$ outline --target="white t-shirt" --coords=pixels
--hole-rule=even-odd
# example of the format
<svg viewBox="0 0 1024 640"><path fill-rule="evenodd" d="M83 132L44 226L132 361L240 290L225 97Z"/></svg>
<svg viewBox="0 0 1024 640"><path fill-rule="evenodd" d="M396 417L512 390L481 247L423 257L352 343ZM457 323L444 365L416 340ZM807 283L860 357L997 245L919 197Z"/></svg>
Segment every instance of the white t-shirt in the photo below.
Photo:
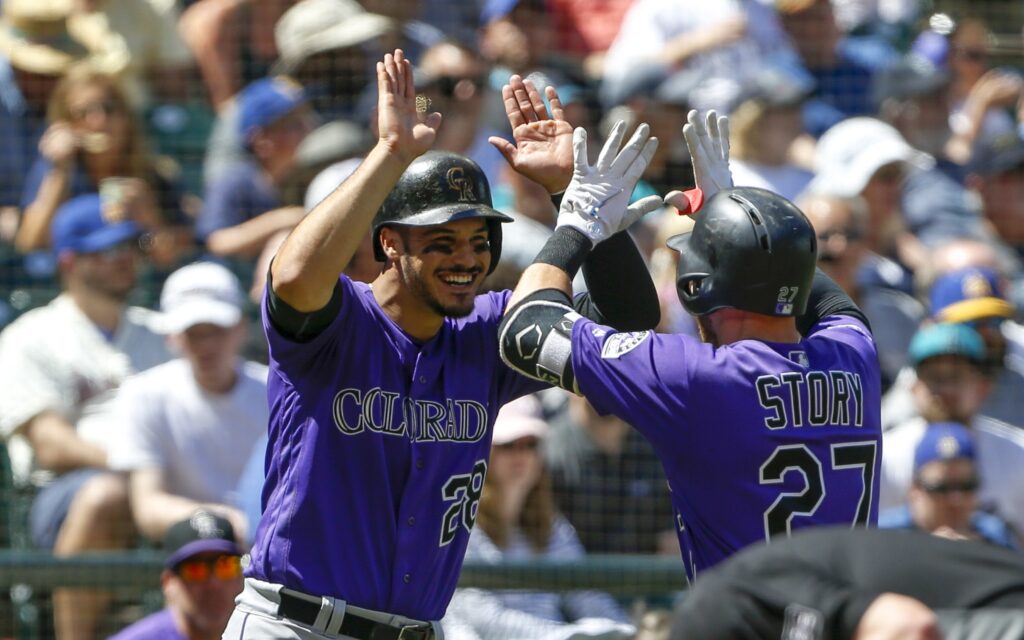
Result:
<svg viewBox="0 0 1024 640"><path fill-rule="evenodd" d="M16 482L43 485L52 478L52 473L34 469L31 450L19 430L31 419L46 411L52 411L66 418L83 439L105 447L109 441L110 411L116 390L129 375L167 361L171 356L164 336L158 330L158 314L147 309L132 307L126 308L114 336L108 337L85 316L68 295L62 294L46 305L25 313L0 334L0 435L7 439Z"/></svg>
<svg viewBox="0 0 1024 640"><path fill-rule="evenodd" d="M991 509L1008 521L1019 531L1024 531L1024 430L985 416L979 416L970 424L980 482L979 505L985 509ZM883 433L883 451L880 505L881 509L904 505L912 481L914 452L925 431L927 424L923 418L918 417L909 420Z"/></svg>
<svg viewBox="0 0 1024 640"><path fill-rule="evenodd" d="M198 387L187 359L177 359L139 374L125 381L118 393L115 408L116 429L118 436L108 449L108 464L113 470L124 471L149 468L163 469L166 491L201 502L230 502L255 443L266 433L269 416L267 401L267 367L253 362L239 362L238 381L230 392L223 394L210 393Z"/></svg>

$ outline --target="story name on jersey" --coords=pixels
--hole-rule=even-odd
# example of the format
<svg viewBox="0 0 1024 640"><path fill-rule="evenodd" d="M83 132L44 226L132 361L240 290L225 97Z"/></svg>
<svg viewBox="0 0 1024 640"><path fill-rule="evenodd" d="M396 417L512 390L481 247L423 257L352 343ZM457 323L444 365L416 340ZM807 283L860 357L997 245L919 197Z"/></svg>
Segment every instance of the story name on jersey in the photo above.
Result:
<svg viewBox="0 0 1024 640"><path fill-rule="evenodd" d="M355 435L368 431L396 437L406 437L415 442L477 442L487 433L488 415L486 408L478 402L471 400L448 399L443 402L405 397L398 393L375 387L367 390L351 388L342 389L335 395L332 406L333 421L338 430L344 435Z"/></svg>
<svg viewBox="0 0 1024 640"><path fill-rule="evenodd" d="M764 426L774 431L788 427L819 426L863 426L863 385L859 374L840 370L791 372L761 376L755 381L760 406L769 412L764 421Z"/></svg>

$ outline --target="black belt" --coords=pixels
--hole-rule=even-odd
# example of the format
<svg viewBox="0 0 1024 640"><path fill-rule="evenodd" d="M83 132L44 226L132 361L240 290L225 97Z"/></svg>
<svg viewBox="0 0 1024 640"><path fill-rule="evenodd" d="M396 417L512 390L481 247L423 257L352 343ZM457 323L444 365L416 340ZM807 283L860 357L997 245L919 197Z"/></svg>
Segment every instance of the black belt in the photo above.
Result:
<svg viewBox="0 0 1024 640"><path fill-rule="evenodd" d="M431 625L394 626L373 620L352 612L346 608L339 631L341 635L364 640L434 640L435 636ZM304 597L281 589L280 596L279 615L312 627L320 614L322 604L319 599L314 600L309 596Z"/></svg>

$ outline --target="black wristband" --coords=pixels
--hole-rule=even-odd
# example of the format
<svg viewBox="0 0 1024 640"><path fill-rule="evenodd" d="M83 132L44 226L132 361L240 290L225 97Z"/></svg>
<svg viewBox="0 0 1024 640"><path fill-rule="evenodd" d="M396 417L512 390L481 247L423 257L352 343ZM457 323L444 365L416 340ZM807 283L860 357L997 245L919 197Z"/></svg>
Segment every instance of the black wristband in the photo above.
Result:
<svg viewBox="0 0 1024 640"><path fill-rule="evenodd" d="M565 191L554 194L550 194L550 198L557 212L560 208L560 207Z"/></svg>
<svg viewBox="0 0 1024 640"><path fill-rule="evenodd" d="M544 246L534 260L534 264L539 263L549 264L559 268L566 272L571 280L575 277L593 246L593 242L581 232L573 227L557 227Z"/></svg>

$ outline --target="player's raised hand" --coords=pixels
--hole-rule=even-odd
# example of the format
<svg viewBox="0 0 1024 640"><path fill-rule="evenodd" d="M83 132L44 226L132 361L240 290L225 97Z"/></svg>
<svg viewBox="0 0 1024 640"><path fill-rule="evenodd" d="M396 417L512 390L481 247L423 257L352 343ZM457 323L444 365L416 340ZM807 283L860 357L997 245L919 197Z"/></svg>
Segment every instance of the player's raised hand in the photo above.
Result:
<svg viewBox="0 0 1024 640"><path fill-rule="evenodd" d="M628 143L620 149L625 130L625 121L618 121L613 128L595 164L590 166L587 155L587 133L582 127L575 129L573 137L573 154L574 160L573 177L563 197L556 226L571 226L581 231L596 244L628 227L647 213L660 207L662 203L658 196L651 196L629 205L629 199L637 183L657 149L658 140L650 136L650 127L645 123L639 125Z"/></svg>
<svg viewBox="0 0 1024 640"><path fill-rule="evenodd" d="M385 145L408 163L429 149L433 143L441 120L441 113L428 113L429 105L424 97L417 97L414 85L412 67L401 49L396 49L393 54L389 52L376 66L378 90L377 130L380 143Z"/></svg>
<svg viewBox="0 0 1024 640"><path fill-rule="evenodd" d="M497 148L516 171L541 185L551 194L563 192L571 180L573 168L573 154L572 150L573 128L565 118L562 106L554 87L546 87L545 92L551 106L550 116L541 95L533 84L517 75L512 75L508 83L501 89L506 112L513 134L514 144L500 137L492 136L488 141Z"/></svg>
<svg viewBox="0 0 1024 640"><path fill-rule="evenodd" d="M665 203L674 206L684 213L695 212L702 203L721 190L734 187L729 165L729 137L728 116L720 116L713 110L708 111L703 123L697 110L691 110L687 118L688 122L682 129L691 156L696 186L700 193L673 191L665 196Z"/></svg>

